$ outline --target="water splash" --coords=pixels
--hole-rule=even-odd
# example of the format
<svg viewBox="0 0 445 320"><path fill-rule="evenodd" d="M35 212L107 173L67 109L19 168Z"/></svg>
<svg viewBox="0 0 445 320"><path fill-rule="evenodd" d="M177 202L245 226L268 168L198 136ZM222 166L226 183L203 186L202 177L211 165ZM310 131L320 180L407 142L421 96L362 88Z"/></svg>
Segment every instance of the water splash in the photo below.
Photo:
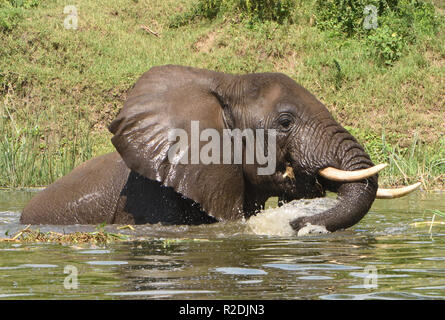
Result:
<svg viewBox="0 0 445 320"><path fill-rule="evenodd" d="M339 202L335 199L329 198L318 198L314 199L307 199L295 200L285 204L281 207L263 210L258 214L247 221L248 232L259 235L282 236L301 236L310 234L329 233L324 226L313 225L309 224L303 228L299 230L298 234L290 227L290 222L296 218L315 215L320 213L335 206Z"/></svg>

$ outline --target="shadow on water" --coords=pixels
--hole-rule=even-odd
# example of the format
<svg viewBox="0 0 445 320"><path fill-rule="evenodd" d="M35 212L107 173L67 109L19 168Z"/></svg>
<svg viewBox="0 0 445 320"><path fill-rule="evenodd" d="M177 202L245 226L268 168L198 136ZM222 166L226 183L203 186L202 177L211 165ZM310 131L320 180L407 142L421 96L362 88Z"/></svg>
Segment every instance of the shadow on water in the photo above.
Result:
<svg viewBox="0 0 445 320"><path fill-rule="evenodd" d="M221 223L202 226L172 226L150 225L137 226L135 230L119 231L139 237L137 241L100 246L88 245L41 243L0 243L0 299L96 299L302 299L445 299L445 225L428 225L412 226L414 222L431 221L431 208L445 212L445 193L417 193L405 198L390 200L377 200L368 214L359 224L350 229L330 234L320 234L298 237L294 235L276 236L254 234L248 222ZM0 238L24 228L18 222L20 211L34 193L23 191L0 191ZM40 226L41 231L71 232L76 231L93 231L95 226ZM106 226L107 230L116 231L115 226ZM436 217L436 221L445 221L444 217Z"/></svg>

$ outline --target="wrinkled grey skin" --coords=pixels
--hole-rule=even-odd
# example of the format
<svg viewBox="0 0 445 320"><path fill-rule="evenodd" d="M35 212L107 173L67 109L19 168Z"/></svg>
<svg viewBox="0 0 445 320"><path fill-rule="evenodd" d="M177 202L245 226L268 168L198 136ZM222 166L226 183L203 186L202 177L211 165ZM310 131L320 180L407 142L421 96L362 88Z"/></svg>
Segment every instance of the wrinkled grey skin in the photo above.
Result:
<svg viewBox="0 0 445 320"><path fill-rule="evenodd" d="M170 66L153 67L140 78L130 93L124 106L109 128L114 135L112 141L117 151L86 162L36 195L23 210L20 222L28 224L62 224L131 223L198 224L249 217L262 208L269 197L278 196L283 201L324 196L326 190L337 192L339 203L334 207L316 216L302 217L291 222L291 226L297 231L308 223L325 226L329 231L350 227L362 219L375 199L377 187L377 175L362 181L344 183L328 181L316 174L320 169L330 166L345 170L356 170L371 167L373 163L355 138L334 120L324 105L305 89L284 74L274 73L232 75L188 67ZM190 120L200 120L200 129L213 128L221 132L225 128L277 129L277 157L276 174L257 176L257 164L187 164L170 164L166 154L173 142L168 141L168 129L183 128L190 134ZM293 167L295 178L283 177L286 166Z"/></svg>

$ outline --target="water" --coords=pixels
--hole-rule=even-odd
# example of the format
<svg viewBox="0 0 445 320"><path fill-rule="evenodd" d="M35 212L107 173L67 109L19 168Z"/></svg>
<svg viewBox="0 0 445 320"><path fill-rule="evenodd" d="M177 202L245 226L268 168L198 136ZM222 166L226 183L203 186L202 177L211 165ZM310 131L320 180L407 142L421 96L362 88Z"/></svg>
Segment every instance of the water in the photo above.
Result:
<svg viewBox="0 0 445 320"><path fill-rule="evenodd" d="M300 237L290 234L270 236L263 233L276 234L280 232L276 225L269 230L258 222L256 231L246 222L223 223L204 226L137 226L136 230L118 231L140 237L138 241L101 246L72 244L66 245L39 243L26 244L0 243L0 299L445 299L445 225L434 225L430 231L429 225L414 227L411 223L431 220L432 214L427 209L437 209L445 212L445 193L416 193L407 197L393 200L377 200L368 214L359 224L347 230L328 234L316 234ZM24 227L18 224L19 212L34 192L0 191L0 238L8 229L11 234ZM65 232L94 230L94 226L43 226L40 230ZM444 217L436 217L435 221L445 221ZM115 227L109 225L106 230L115 231ZM327 199L326 205L332 205L332 199Z"/></svg>

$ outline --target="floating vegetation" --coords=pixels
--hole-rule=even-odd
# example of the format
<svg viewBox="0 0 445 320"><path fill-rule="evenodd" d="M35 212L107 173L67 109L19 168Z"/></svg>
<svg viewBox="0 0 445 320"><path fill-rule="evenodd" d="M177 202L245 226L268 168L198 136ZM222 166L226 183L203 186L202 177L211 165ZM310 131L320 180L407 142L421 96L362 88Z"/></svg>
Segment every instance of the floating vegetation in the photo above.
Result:
<svg viewBox="0 0 445 320"><path fill-rule="evenodd" d="M134 241L160 240L163 248L168 248L176 244L191 242L205 242L212 241L208 239L190 238L165 238L157 239L151 238L147 239L140 236L109 232L105 230L105 223L97 225L94 232L82 232L62 233L51 231L43 232L38 229L34 230L30 229L31 225L29 225L12 235L10 235L8 230L5 235L11 237L5 238L0 238L0 243L48 243L71 244L109 244L123 241L127 242ZM127 229L132 231L136 230L134 226L128 225L116 227L117 230L122 230Z"/></svg>
<svg viewBox="0 0 445 320"><path fill-rule="evenodd" d="M118 233L113 233L105 231L103 228L98 228L93 232L77 232L64 234L52 231L46 232L42 232L39 230L31 230L29 225L18 232L10 238L0 238L0 242L43 242L66 243L83 243L106 244L121 241L130 241L130 236Z"/></svg>

